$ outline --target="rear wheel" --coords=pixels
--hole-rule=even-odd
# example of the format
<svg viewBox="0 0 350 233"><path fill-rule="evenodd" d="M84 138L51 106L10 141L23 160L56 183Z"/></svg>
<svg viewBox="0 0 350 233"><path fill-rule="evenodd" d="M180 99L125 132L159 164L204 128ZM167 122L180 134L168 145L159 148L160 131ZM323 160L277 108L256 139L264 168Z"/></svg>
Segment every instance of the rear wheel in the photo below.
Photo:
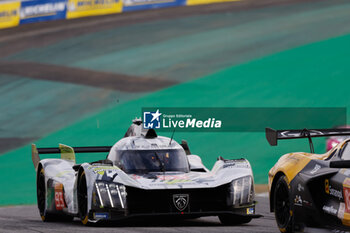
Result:
<svg viewBox="0 0 350 233"><path fill-rule="evenodd" d="M290 192L288 184L285 176L281 176L277 181L276 186L274 190L274 209L276 221L279 228L281 232L293 232L293 218L292 205L290 199Z"/></svg>
<svg viewBox="0 0 350 233"><path fill-rule="evenodd" d="M225 225L238 225L248 223L253 219L250 217L245 216L227 215L220 215L218 216L221 223Z"/></svg>
<svg viewBox="0 0 350 233"><path fill-rule="evenodd" d="M48 213L47 214L46 203L46 190L45 177L45 173L43 168L39 168L40 170L37 175L37 203L39 211L41 218L44 222L53 220L53 215Z"/></svg>
<svg viewBox="0 0 350 233"><path fill-rule="evenodd" d="M73 220L73 216L62 214L60 214L48 213L46 205L47 202L46 197L46 189L45 176L45 172L43 168L41 166L40 170L37 175L37 203L39 211L42 221L46 222L55 221L71 221Z"/></svg>
<svg viewBox="0 0 350 233"><path fill-rule="evenodd" d="M85 172L82 172L80 175L77 189L78 197L78 205L80 218L82 222L84 225L88 225L89 221L88 212L88 205L87 186Z"/></svg>

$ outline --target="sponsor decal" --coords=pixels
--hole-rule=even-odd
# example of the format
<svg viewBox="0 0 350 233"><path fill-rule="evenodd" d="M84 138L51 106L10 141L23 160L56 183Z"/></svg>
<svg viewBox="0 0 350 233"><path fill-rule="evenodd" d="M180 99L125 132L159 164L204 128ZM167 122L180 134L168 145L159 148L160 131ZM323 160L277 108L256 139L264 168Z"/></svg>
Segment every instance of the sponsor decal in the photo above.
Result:
<svg viewBox="0 0 350 233"><path fill-rule="evenodd" d="M66 207L64 199L63 189L63 185L61 184L56 184L55 187L55 204L56 210L62 210Z"/></svg>
<svg viewBox="0 0 350 233"><path fill-rule="evenodd" d="M210 4L214 3L227 2L240 1L238 0L187 0L186 6L187 5L195 5Z"/></svg>
<svg viewBox="0 0 350 233"><path fill-rule="evenodd" d="M336 209L332 206L328 206L324 205L323 207L323 211L326 213L334 215L337 215L337 209Z"/></svg>
<svg viewBox="0 0 350 233"><path fill-rule="evenodd" d="M117 13L121 13L122 11L122 1L120 0L68 0L67 13L67 19L83 17L89 16L100 15L110 14Z"/></svg>
<svg viewBox="0 0 350 233"><path fill-rule="evenodd" d="M107 213L95 213L95 219L108 219L109 218L109 214Z"/></svg>
<svg viewBox="0 0 350 233"><path fill-rule="evenodd" d="M329 179L325 179L325 191L328 195L330 193L329 188Z"/></svg>
<svg viewBox="0 0 350 233"><path fill-rule="evenodd" d="M296 195L294 201L294 205L301 206L302 206L303 202L301 196L300 195Z"/></svg>
<svg viewBox="0 0 350 233"><path fill-rule="evenodd" d="M186 209L188 205L189 201L189 195L187 194L173 194L173 202L175 207L180 211L182 211Z"/></svg>
<svg viewBox="0 0 350 233"><path fill-rule="evenodd" d="M123 11L141 10L146 9L158 8L165 7L177 6L186 4L186 0L124 0L123 3Z"/></svg>
<svg viewBox="0 0 350 233"><path fill-rule="evenodd" d="M343 190L345 206L345 211L346 213L350 213L350 178L346 178L343 183Z"/></svg>
<svg viewBox="0 0 350 233"><path fill-rule="evenodd" d="M341 169L340 172L341 173L345 175L346 176L350 176L350 169Z"/></svg>
<svg viewBox="0 0 350 233"><path fill-rule="evenodd" d="M0 29L3 28L13 27L18 25L20 20L19 14L20 8L20 2L9 2L5 3L0 3Z"/></svg>
<svg viewBox="0 0 350 233"><path fill-rule="evenodd" d="M342 192L333 188L332 187L329 182L329 179L325 179L325 192L330 195L338 198L339 199L343 199L343 196Z"/></svg>
<svg viewBox="0 0 350 233"><path fill-rule="evenodd" d="M193 181L186 175L169 175L163 176L165 175L160 175L152 182L163 182L167 184L174 184L190 182Z"/></svg>
<svg viewBox="0 0 350 233"><path fill-rule="evenodd" d="M330 186L329 185L330 189L329 187L330 195L338 198L339 199L343 199L343 195L341 191L335 189Z"/></svg>
<svg viewBox="0 0 350 233"><path fill-rule="evenodd" d="M314 168L312 168L314 169L310 171L310 174L314 174L322 167L318 164L316 164Z"/></svg>
<svg viewBox="0 0 350 233"><path fill-rule="evenodd" d="M312 206L312 203L311 202L307 200L303 200L303 204L304 206L308 206L308 207Z"/></svg>
<svg viewBox="0 0 350 233"><path fill-rule="evenodd" d="M252 206L251 208L247 208L247 215L254 214L254 209Z"/></svg>
<svg viewBox="0 0 350 233"><path fill-rule="evenodd" d="M124 6L130 6L145 5L159 3L157 4L161 3L164 3L175 2L175 0L124 0Z"/></svg>
<svg viewBox="0 0 350 233"><path fill-rule="evenodd" d="M30 1L22 1L21 3L20 16L20 24L22 24L34 22L51 20L60 19L65 19L66 15L66 1L64 0L32 0Z"/></svg>
<svg viewBox="0 0 350 233"><path fill-rule="evenodd" d="M247 168L249 167L248 163L247 163L244 161L236 161L234 162L225 162L225 165L224 163L223 168L227 168L231 167L238 168Z"/></svg>
<svg viewBox="0 0 350 233"><path fill-rule="evenodd" d="M94 166L90 166L89 169L93 171L93 173L101 175L104 175L106 173L108 177L112 177L118 172L116 171L120 169L116 167L106 166L97 166L99 167Z"/></svg>
<svg viewBox="0 0 350 233"><path fill-rule="evenodd" d="M297 189L299 192L304 191L304 187L299 183L298 182Z"/></svg>
<svg viewBox="0 0 350 233"><path fill-rule="evenodd" d="M61 178L65 177L69 177L71 175L72 171L66 170L65 171L61 171L55 174L57 175L54 176Z"/></svg>
<svg viewBox="0 0 350 233"><path fill-rule="evenodd" d="M220 129L222 125L222 121L214 118L209 117L204 120L195 118L192 114L171 114L171 115L160 113L159 108L155 111L143 111L143 123L144 121L143 127L146 129L161 129L159 128L168 129Z"/></svg>
<svg viewBox="0 0 350 233"><path fill-rule="evenodd" d="M141 179L143 177L135 174L130 174L132 175L129 175L132 179L137 180Z"/></svg>
<svg viewBox="0 0 350 233"><path fill-rule="evenodd" d="M337 215L339 219L343 219L344 218L345 208L345 204L341 202L339 206L338 214Z"/></svg>
<svg viewBox="0 0 350 233"><path fill-rule="evenodd" d="M154 177L151 184L150 185L154 185L173 184L181 184L179 183L187 184L189 183L194 184L188 175L158 175ZM129 176L134 180L138 180L144 178L144 177L137 175L133 174ZM149 179L148 177L147 179Z"/></svg>

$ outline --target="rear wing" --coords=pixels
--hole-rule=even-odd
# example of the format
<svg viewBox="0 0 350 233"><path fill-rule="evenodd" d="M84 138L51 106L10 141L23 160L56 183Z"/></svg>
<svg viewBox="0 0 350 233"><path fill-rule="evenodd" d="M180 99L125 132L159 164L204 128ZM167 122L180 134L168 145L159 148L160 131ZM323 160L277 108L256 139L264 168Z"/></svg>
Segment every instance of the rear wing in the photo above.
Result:
<svg viewBox="0 0 350 233"><path fill-rule="evenodd" d="M36 170L40 161L40 157L39 154L61 154L61 159L63 159L71 162L74 164L76 163L75 154L76 153L94 153L109 152L112 147L110 146L104 146L82 147L71 147L63 144L59 144L59 147L51 148L37 148L35 144L32 144L32 158L33 164Z"/></svg>
<svg viewBox="0 0 350 233"><path fill-rule="evenodd" d="M340 136L350 136L350 129L343 128L329 129L313 129L291 130L277 130L270 128L266 128L265 131L267 140L271 146L276 146L278 140L287 139L308 138L309 140L311 153L314 153L312 141L311 137L319 137Z"/></svg>

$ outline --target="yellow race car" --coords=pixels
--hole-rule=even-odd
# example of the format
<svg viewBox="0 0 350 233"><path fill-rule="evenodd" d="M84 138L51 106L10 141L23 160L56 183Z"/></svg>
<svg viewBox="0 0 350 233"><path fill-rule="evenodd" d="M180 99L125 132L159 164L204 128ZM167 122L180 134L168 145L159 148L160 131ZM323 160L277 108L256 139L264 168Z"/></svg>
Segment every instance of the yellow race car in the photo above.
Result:
<svg viewBox="0 0 350 233"><path fill-rule="evenodd" d="M310 146L311 153L299 152L289 153L282 156L274 166L270 169L268 181L270 204L270 211L275 213L276 221L281 232L292 232L302 230L305 226L310 227L322 227L340 230L350 230L350 144L350 139L345 140L324 154L315 154L313 148L312 137L346 136L350 134L350 129L292 130L275 130L270 128L266 128L266 137L270 145L277 146L277 140L285 139L308 138Z"/></svg>

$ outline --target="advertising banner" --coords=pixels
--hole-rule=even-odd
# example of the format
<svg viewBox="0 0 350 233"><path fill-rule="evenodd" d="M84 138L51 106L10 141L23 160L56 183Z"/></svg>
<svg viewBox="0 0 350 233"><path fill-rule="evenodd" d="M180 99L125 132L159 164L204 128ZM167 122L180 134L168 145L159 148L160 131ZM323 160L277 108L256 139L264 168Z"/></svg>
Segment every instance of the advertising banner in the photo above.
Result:
<svg viewBox="0 0 350 233"><path fill-rule="evenodd" d="M123 5L123 11L143 10L148 9L177 6L184 5L186 4L186 0L124 0Z"/></svg>
<svg viewBox="0 0 350 233"><path fill-rule="evenodd" d="M101 15L109 14L118 13L122 12L122 0L68 0L68 4L67 17L68 19L75 18L90 16Z"/></svg>
<svg viewBox="0 0 350 233"><path fill-rule="evenodd" d="M22 1L21 5L20 14L20 24L35 22L52 20L61 19L65 19L66 15L66 0L31 0L29 1Z"/></svg>
<svg viewBox="0 0 350 233"><path fill-rule="evenodd" d="M187 5L195 5L208 4L217 3L228 2L241 1L239 0L187 0Z"/></svg>
<svg viewBox="0 0 350 233"><path fill-rule="evenodd" d="M13 27L18 25L19 23L20 18L19 17L20 6L20 2L7 2L1 3L0 1L0 29L3 28Z"/></svg>

